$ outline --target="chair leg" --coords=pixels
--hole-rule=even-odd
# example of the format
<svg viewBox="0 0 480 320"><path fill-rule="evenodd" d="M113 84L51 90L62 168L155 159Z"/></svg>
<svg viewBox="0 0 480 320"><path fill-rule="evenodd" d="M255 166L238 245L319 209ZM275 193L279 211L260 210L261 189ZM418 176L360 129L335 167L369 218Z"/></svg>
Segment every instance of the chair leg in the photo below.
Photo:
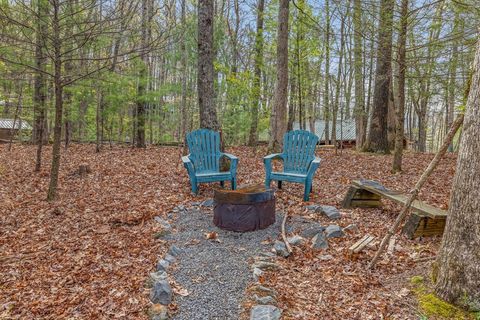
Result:
<svg viewBox="0 0 480 320"><path fill-rule="evenodd" d="M231 186L232 190L236 190L237 186L236 182L236 178L232 178L231 182Z"/></svg>
<svg viewBox="0 0 480 320"><path fill-rule="evenodd" d="M196 195L198 195L198 187L197 183L192 182L191 185L191 189L193 194L194 193Z"/></svg>
<svg viewBox="0 0 480 320"><path fill-rule="evenodd" d="M304 201L309 201L309 198L312 184L311 181L306 181L305 184L304 197Z"/></svg>
<svg viewBox="0 0 480 320"><path fill-rule="evenodd" d="M271 180L267 178L265 180L265 185L266 189L269 189L270 187Z"/></svg>
<svg viewBox="0 0 480 320"><path fill-rule="evenodd" d="M220 185L223 189L224 187L224 181L220 181Z"/></svg>
<svg viewBox="0 0 480 320"><path fill-rule="evenodd" d="M279 180L278 183L278 189L282 189L282 181Z"/></svg>

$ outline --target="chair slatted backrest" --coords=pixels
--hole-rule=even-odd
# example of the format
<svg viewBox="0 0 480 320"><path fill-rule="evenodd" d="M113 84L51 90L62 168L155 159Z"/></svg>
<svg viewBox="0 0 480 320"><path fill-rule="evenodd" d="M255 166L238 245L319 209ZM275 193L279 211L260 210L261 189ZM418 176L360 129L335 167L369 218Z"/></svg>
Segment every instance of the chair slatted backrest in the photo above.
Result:
<svg viewBox="0 0 480 320"><path fill-rule="evenodd" d="M310 132L301 130L288 131L284 136L283 153L284 161L284 171L287 172L305 174L311 161L315 159L315 149L319 139L316 135Z"/></svg>
<svg viewBox="0 0 480 320"><path fill-rule="evenodd" d="M220 146L220 133L206 129L199 129L189 133L186 138L190 153L190 158L194 165L197 172L203 172L207 171L212 172L219 172Z"/></svg>

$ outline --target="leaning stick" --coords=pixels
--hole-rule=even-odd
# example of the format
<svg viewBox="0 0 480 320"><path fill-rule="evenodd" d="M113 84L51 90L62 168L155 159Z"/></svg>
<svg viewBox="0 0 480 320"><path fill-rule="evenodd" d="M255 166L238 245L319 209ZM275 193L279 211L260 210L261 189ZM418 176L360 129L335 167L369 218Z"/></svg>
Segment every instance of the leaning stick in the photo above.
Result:
<svg viewBox="0 0 480 320"><path fill-rule="evenodd" d="M282 238L286 246L288 253L291 254L293 250L292 249L288 241L286 236L286 232L285 228L287 217L288 219L288 213L286 209L285 211L285 206L282 204L284 215L281 227L281 232Z"/></svg>
<svg viewBox="0 0 480 320"><path fill-rule="evenodd" d="M408 198L400 213L397 217L393 225L389 228L387 233L384 238L383 238L378 250L368 266L369 269L374 268L390 239L396 232L398 228L408 213L410 207L417 197L421 189L430 175L435 169L447 150L457 131L462 124L463 123L464 115L460 114L451 126L451 127L441 147L432 160L427 168L423 173L412 190L411 190Z"/></svg>

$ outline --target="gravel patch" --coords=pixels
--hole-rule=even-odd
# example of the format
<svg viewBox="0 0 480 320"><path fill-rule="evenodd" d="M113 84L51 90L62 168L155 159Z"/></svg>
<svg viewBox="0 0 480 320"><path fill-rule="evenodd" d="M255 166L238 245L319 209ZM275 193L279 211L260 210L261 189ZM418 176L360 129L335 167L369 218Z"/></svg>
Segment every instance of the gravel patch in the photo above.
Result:
<svg viewBox="0 0 480 320"><path fill-rule="evenodd" d="M238 319L241 311L241 304L244 298L244 292L248 283L253 280L252 272L249 267L249 259L261 252L270 251L272 247L272 241L268 244L261 244L265 240L274 240L279 236L282 217L277 214L276 223L266 229L253 232L239 233L221 230L213 225L213 214L211 210L194 208L186 211L178 212L177 219L174 224L177 232L172 233L169 238L183 251L178 255L177 267L172 273L173 277L180 286L189 292L188 296L175 295L175 300L178 305L178 311L173 318L178 320L211 319ZM206 240L204 234L208 232L214 232L218 234L217 240Z"/></svg>

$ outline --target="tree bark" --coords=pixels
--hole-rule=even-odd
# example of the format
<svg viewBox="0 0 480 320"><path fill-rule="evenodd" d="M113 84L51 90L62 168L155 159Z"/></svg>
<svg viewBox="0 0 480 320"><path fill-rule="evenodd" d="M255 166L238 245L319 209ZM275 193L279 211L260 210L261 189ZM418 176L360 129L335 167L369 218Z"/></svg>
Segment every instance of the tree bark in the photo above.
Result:
<svg viewBox="0 0 480 320"><path fill-rule="evenodd" d="M330 0L325 0L325 13L326 17L325 36L325 72L324 95L324 112L325 128L324 132L325 142L326 145L330 144L330 128L329 124L330 118L330 97L329 93L330 89L330 32L330 15L329 4Z"/></svg>
<svg viewBox="0 0 480 320"><path fill-rule="evenodd" d="M252 92L253 94L252 100L251 115L251 123L249 135L249 139L248 144L251 146L255 146L257 144L258 136L258 115L261 104L261 81L263 62L263 41L264 43L263 35L264 13L265 0L258 0L257 11L257 18L256 29L255 46L254 75Z"/></svg>
<svg viewBox="0 0 480 320"><path fill-rule="evenodd" d="M53 12L54 12L52 21L53 29L53 49L54 57L53 61L54 65L54 75L55 97L55 111L54 134L54 138L52 152L52 160L50 178L47 200L52 201L56 198L61 156L60 151L63 115L63 93L62 72L61 41L59 12L60 8L60 4L59 0L52 0Z"/></svg>
<svg viewBox="0 0 480 320"><path fill-rule="evenodd" d="M475 311L480 311L480 253L479 249L480 245L480 155L480 91L480 44L479 42L473 69L473 75L468 98L455 176L453 182L447 221L438 257L438 273L436 285L436 293L445 300Z"/></svg>
<svg viewBox="0 0 480 320"><path fill-rule="evenodd" d="M149 79L148 81L149 75L148 69L149 61L147 52L146 52L149 41L148 36L149 36L150 18L151 13L149 9L148 0L142 0L142 16L141 21L142 25L141 30L141 47L142 52L140 56L142 61L139 72L139 76L137 88L136 115L136 148L146 148L145 135L146 112L147 106L146 95Z"/></svg>
<svg viewBox="0 0 480 320"><path fill-rule="evenodd" d="M395 129L395 141L393 161L392 168L394 173L402 171L402 158L403 150L404 128L405 93L406 56L406 45L408 21L408 10L409 0L402 0L401 6L400 29L397 58L398 62L397 96L396 103L397 101L395 116L396 114Z"/></svg>
<svg viewBox="0 0 480 320"><path fill-rule="evenodd" d="M283 137L286 131L287 125L287 105L288 83L288 31L289 9L289 0L279 0L278 24L277 37L277 78L272 113L270 119L270 128L271 134L269 144L269 151L280 151L283 144Z"/></svg>
<svg viewBox="0 0 480 320"><path fill-rule="evenodd" d="M356 146L357 150L360 150L365 142L367 121L365 109L364 77L363 74L363 59L362 36L363 32L362 21L362 13L361 0L354 0L354 11L353 15L354 31L354 76L355 104L354 111L356 127Z"/></svg>
<svg viewBox="0 0 480 320"><path fill-rule="evenodd" d="M44 134L46 111L46 77L43 71L45 70L47 58L44 47L46 39L46 35L47 27L44 21L48 4L42 0L38 0L37 5L37 13L36 30L35 63L37 70L34 77L34 94L33 98L34 108L34 141L37 145L35 167L35 171L39 172L41 168L42 152L44 140Z"/></svg>
<svg viewBox="0 0 480 320"><path fill-rule="evenodd" d="M197 83L200 123L200 127L219 131L220 127L218 121L214 98L214 69L213 65L214 55L213 41L214 23L214 4L213 0L199 0L198 5L198 66Z"/></svg>
<svg viewBox="0 0 480 320"><path fill-rule="evenodd" d="M367 151L383 153L389 153L389 148L387 136L387 122L388 112L389 90L391 75L392 45L392 32L394 0L381 0L378 40L377 57L374 90L373 111L372 120L370 126L370 140L366 148Z"/></svg>
<svg viewBox="0 0 480 320"><path fill-rule="evenodd" d="M181 141L185 142L186 136L188 119L187 106L187 81L188 73L187 75L188 54L185 43L186 39L187 26L186 21L186 0L182 0L181 7L181 16L182 30L180 47L181 51L181 62L182 78L181 107ZM183 143L182 154L186 155L188 152L187 144Z"/></svg>

